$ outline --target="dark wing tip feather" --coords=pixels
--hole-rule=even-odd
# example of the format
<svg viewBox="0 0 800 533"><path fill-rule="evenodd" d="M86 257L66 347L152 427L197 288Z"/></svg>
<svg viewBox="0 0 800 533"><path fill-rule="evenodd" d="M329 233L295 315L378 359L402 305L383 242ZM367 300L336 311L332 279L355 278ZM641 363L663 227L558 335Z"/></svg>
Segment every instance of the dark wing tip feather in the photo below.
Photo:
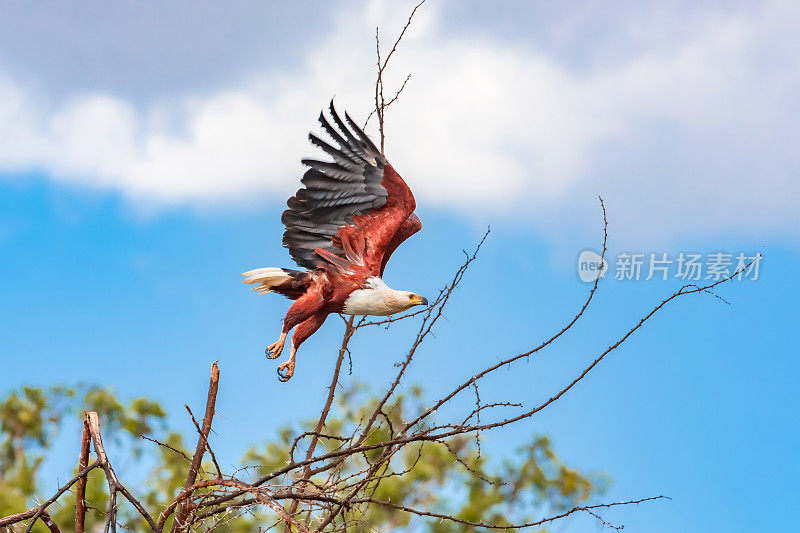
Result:
<svg viewBox="0 0 800 533"><path fill-rule="evenodd" d="M318 254L319 249L346 260L341 241L336 237L340 228L352 222L354 216L382 206L386 203L387 192L382 183L385 159L374 144L348 113L344 113L346 124L335 109L333 98L329 103L330 121L323 110L317 119L336 147L311 132L308 137L309 141L333 158L332 162L305 159L301 162L309 167L301 180L305 186L286 202L288 209L282 214L282 221L286 227L283 242L299 266L314 269L326 255Z"/></svg>
<svg viewBox="0 0 800 533"><path fill-rule="evenodd" d="M385 165L386 163L385 159L380 151L366 134L349 115L345 110L345 118L348 123L353 129L364 144L373 154L375 158L379 161L381 165Z"/></svg>

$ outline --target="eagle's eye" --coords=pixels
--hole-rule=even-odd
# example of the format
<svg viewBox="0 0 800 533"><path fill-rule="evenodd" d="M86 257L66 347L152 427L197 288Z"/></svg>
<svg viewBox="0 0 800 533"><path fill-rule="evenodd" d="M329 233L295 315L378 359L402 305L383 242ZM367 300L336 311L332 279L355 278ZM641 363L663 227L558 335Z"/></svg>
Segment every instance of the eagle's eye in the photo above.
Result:
<svg viewBox="0 0 800 533"><path fill-rule="evenodd" d="M411 294L408 296L410 300L413 300L414 296L415 295Z"/></svg>

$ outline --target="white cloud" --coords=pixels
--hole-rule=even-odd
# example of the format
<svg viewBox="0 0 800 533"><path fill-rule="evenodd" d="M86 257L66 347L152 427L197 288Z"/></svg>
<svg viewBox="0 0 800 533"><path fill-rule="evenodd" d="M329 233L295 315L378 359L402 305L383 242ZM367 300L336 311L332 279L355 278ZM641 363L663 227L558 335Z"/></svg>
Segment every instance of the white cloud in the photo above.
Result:
<svg viewBox="0 0 800 533"><path fill-rule="evenodd" d="M617 204L617 223L633 234L642 229L670 234L737 230L745 224L779 229L798 225L797 146L786 136L797 130L800 51L790 28L800 22L800 10L787 2L764 4L757 13L708 13L672 44L633 49L622 57L577 69L542 49L482 36L441 32L442 8L434 3L422 10L393 62L389 85L399 85L407 71L413 76L404 95L388 115L388 157L413 186L420 203L486 215L539 211L559 221L577 205L601 192ZM295 68L255 73L248 81L211 92L136 104L114 94L78 94L49 102L7 76L0 84L0 171L42 169L57 182L121 191L138 202L159 205L236 203L255 197L283 198L298 186L301 156L313 153L305 138L323 104L332 96L362 117L370 108L374 58L370 35L377 22L394 30L406 15L397 6L373 1L366 8L341 14L319 44ZM653 20L662 26L682 25L682 13L661 13Z"/></svg>

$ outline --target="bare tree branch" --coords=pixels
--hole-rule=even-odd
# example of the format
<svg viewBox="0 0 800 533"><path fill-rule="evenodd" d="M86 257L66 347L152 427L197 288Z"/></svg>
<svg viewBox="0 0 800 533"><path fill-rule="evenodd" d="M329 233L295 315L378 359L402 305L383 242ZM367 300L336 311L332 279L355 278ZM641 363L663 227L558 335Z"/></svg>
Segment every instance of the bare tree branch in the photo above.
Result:
<svg viewBox="0 0 800 533"><path fill-rule="evenodd" d="M56 523L52 520L51 516L45 511L43 511L41 517L42 521L51 533L61 533L59 528Z"/></svg>
<svg viewBox="0 0 800 533"><path fill-rule="evenodd" d="M603 525L611 525L604 521L596 514L592 511L596 509L609 508L617 506L632 505L666 498L664 495L642 498L643 499L585 506L577 506L557 515L536 521L510 525L498 525L481 522L475 522L461 519L455 516L421 510L416 509L386 501L371 499L362 500L371 503L399 510L420 516L435 518L473 527L479 527L487 529L498 529L502 530L517 529L535 527L556 521L567 517L578 512L586 512L603 522Z"/></svg>
<svg viewBox="0 0 800 533"><path fill-rule="evenodd" d="M142 505L118 479L109 461L102 442L102 438L100 432L99 419L96 412L91 411L86 413L86 423L92 440L99 465L105 472L109 487L109 507L105 530L116 531L116 516L117 512L116 493L118 492L124 496L147 522L156 533L161 533L155 522Z"/></svg>
<svg viewBox="0 0 800 533"><path fill-rule="evenodd" d="M53 496L38 506L21 513L19 513L0 518L0 527L7 527L16 523L31 519L30 526L32 529L32 524L45 512L46 508L52 504L81 479L85 477L90 471L99 466L99 462L96 461L82 470L68 482L60 487Z"/></svg>
<svg viewBox="0 0 800 533"><path fill-rule="evenodd" d="M195 482L202 460L205 451L208 446L207 439L210 432L215 410L215 405L219 381L219 369L217 363L213 362L212 368L202 429L198 430L199 436L195 452L192 459L185 486L185 488L191 487ZM175 515L172 530L173 532L184 531L187 525L183 523L186 519L187 509L184 504L178 510ZM215 459L214 462L220 478L221 473ZM186 407L193 421L197 424L187 405Z"/></svg>
<svg viewBox="0 0 800 533"><path fill-rule="evenodd" d="M376 30L377 77L376 78L374 99L375 101L375 108L369 115L364 125L366 127L373 114L376 115L379 123L380 147L381 152L384 153L385 143L385 111L391 104L395 102L405 87L410 78L410 73L392 99L386 102L384 95L384 83L383 76L391 58L396 51L406 32L410 26L417 11L427 0L422 0L413 8L405 24L386 57L382 59L381 55L380 32L378 27Z"/></svg>
<svg viewBox="0 0 800 533"><path fill-rule="evenodd" d="M328 395L320 416L315 430L312 434L312 439L306 454L306 459L309 459L313 454L317 444L319 437L331 408L333 401L336 387L339 381L339 376L343 360L350 340L355 330L353 327L354 317L352 315L345 325L345 331L330 385ZM303 490L305 482L310 478L310 465L307 465L304 469L298 489ZM290 507L289 515L293 517L299 505L299 500L294 500ZM290 533L291 529L290 525L287 521L286 526L286 532Z"/></svg>
<svg viewBox="0 0 800 533"><path fill-rule="evenodd" d="M85 497L87 479L85 476L78 479L77 484L75 511L75 533L84 533L85 523L86 504ZM84 419L78 468L80 472L88 466L88 458L90 450L90 436L87 422Z"/></svg>
<svg viewBox="0 0 800 533"><path fill-rule="evenodd" d="M143 439L165 448L184 458L186 461L191 463L191 458L189 457L183 452L170 445L160 441L156 439L151 438L144 435L138 435Z"/></svg>
<svg viewBox="0 0 800 533"><path fill-rule="evenodd" d="M216 456L207 440L207 438L203 430L198 423L191 410L188 405L184 405L198 433L198 438L202 440L211 457L217 473L218 479L223 477L221 470L217 461ZM203 469L201 466L198 466L198 472Z"/></svg>

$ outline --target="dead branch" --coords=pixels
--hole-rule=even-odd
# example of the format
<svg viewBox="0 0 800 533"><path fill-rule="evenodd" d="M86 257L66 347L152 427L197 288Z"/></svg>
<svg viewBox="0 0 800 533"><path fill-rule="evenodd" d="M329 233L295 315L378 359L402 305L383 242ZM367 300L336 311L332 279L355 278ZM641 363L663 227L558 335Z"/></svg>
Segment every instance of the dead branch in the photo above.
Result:
<svg viewBox="0 0 800 533"><path fill-rule="evenodd" d="M86 506L85 496L87 477L82 477L78 479L77 484L75 510L75 533L84 533ZM78 469L80 472L88 466L88 458L90 450L90 438L88 424L84 418Z"/></svg>
<svg viewBox="0 0 800 533"><path fill-rule="evenodd" d="M31 519L29 526L32 529L32 525L46 510L52 504L81 479L85 477L90 471L99 466L99 462L96 461L82 470L68 482L60 487L53 496L38 506L30 509L24 512L19 513L0 518L0 527L7 527L26 520Z"/></svg>
<svg viewBox="0 0 800 533"><path fill-rule="evenodd" d="M52 533L61 533L59 528L46 511L42 511L41 520L50 531Z"/></svg>
<svg viewBox="0 0 800 533"><path fill-rule="evenodd" d="M166 443L160 441L156 439L148 437L144 435L139 435L139 437L143 439L165 448L182 457L188 462L191 463L191 459L185 453Z"/></svg>
<svg viewBox="0 0 800 533"><path fill-rule="evenodd" d="M193 455L186 481L185 488L189 488L195 483L205 450L209 448L207 439L210 432L215 410L215 405L219 381L219 370L217 362L213 362L212 368L202 429L199 428L187 404L186 407L195 425L198 429L199 436L194 455ZM179 531L185 531L188 526L185 522L188 509L185 505L181 505L176 513L172 529L173 533ZM222 477L221 472L215 458L214 463L217 469L218 477Z"/></svg>
<svg viewBox="0 0 800 533"><path fill-rule="evenodd" d="M117 502L116 497L117 493L122 494L148 523L154 532L161 533L155 522L142 505L118 479L109 461L102 443L100 432L98 414L89 410L85 415L84 425L85 431L80 459L81 466L88 461L88 453L84 454L86 434L94 445L95 453L97 458L95 462L82 468L75 477L58 489L54 495L37 507L21 513L0 519L0 527L7 526L29 519L25 532L30 533L37 519L42 519L51 531L58 531L58 527L47 514L47 508L54 503L67 491L74 485L82 481L77 494L80 505L76 504L76 523L83 527L86 506L85 501L85 481L90 471L96 468L102 469L105 473L109 488L109 499L105 531L116 531Z"/></svg>
<svg viewBox="0 0 800 533"><path fill-rule="evenodd" d="M487 529L497 529L504 530L536 527L562 519L578 512L587 512L602 522L606 526L611 526L592 511L597 509L628 505L633 505L666 498L665 496L661 495L642 499L584 506L577 506L557 515L535 521L511 525L497 525L480 522L475 522L461 519L454 516L438 513L420 510L386 501L367 499L363 501L421 516L435 518L473 527L479 527Z"/></svg>
<svg viewBox="0 0 800 533"><path fill-rule="evenodd" d="M86 413L86 423L92 440L99 465L105 472L109 488L109 506L107 514L107 522L104 530L116 531L116 520L117 510L116 493L118 492L124 496L147 522L155 533L161 533L161 529L157 527L156 523L142 505L118 479L109 461L102 442L102 438L100 432L99 419L97 413L91 411Z"/></svg>
<svg viewBox="0 0 800 533"><path fill-rule="evenodd" d="M355 316L351 316L345 325L345 331L335 367L326 402L323 408L315 430L312 434L312 439L306 454L306 460L312 456L332 405L336 387L339 381L339 376L344 356L347 351L349 342L355 331L353 324ZM305 483L310 478L310 464L304 468L298 488L299 490L303 490ZM299 500L294 500L290 506L289 515L294 516L299 505ZM291 529L288 521L286 524L286 532L290 533ZM295 447L300 437L297 438L292 446Z"/></svg>
<svg viewBox="0 0 800 533"><path fill-rule="evenodd" d="M202 440L205 444L205 448L209 453L211 457L217 473L218 479L223 477L221 470L217 461L216 456L207 440L206 436L197 421L188 405L184 405L189 415L198 434L198 438ZM198 467L198 471L203 469L200 467Z"/></svg>
<svg viewBox="0 0 800 533"><path fill-rule="evenodd" d="M410 73L406 78L393 97L387 102L384 95L384 85L383 76L391 58L396 51L406 32L410 26L417 11L427 0L422 0L413 8L405 24L386 57L381 59L381 48L379 28L376 28L376 40L377 70L374 99L375 103L375 108L371 111L366 120L364 125L365 129L372 115L376 115L379 125L380 145L380 149L383 154L385 143L385 112L387 108L397 100L400 94L404 89L411 76Z"/></svg>

